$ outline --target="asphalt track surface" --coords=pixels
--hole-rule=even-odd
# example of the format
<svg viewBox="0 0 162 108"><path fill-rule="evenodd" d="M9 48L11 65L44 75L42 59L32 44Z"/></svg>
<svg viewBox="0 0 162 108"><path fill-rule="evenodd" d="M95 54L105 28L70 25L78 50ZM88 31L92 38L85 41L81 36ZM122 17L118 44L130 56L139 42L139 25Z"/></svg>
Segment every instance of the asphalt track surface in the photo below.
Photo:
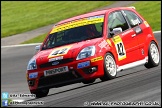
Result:
<svg viewBox="0 0 162 108"><path fill-rule="evenodd" d="M40 105L42 106L49 107L78 107L91 106L90 103L94 101L104 102L108 102L108 101L112 103L116 101L116 105L117 105L121 106L121 102L123 101L132 102L142 102L147 106L148 106L154 102L156 102L160 104L161 107L161 63L160 61L160 66L149 69L147 69L143 66L140 66L120 72L118 72L117 78L109 81L102 82L98 79L92 84L84 84L80 83L69 85L63 87L50 89L48 96L42 98L34 99L33 98L29 99L29 98L23 100L34 101L44 101L44 105ZM30 46L26 46L12 47L1 48L1 92L18 93L24 93L28 94L30 93L27 85L26 76L26 70L27 64L30 58L35 54L34 45ZM159 46L161 49L161 31L160 33L156 33L155 36L158 41Z"/></svg>

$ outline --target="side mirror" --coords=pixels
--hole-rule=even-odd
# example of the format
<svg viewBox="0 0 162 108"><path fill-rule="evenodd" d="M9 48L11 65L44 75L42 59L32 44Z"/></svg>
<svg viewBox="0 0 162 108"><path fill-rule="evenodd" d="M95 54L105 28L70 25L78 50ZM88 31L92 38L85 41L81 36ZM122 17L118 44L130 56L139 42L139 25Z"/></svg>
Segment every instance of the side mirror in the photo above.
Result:
<svg viewBox="0 0 162 108"><path fill-rule="evenodd" d="M37 45L35 48L35 50L38 50L36 51L40 50L41 45Z"/></svg>
<svg viewBox="0 0 162 108"><path fill-rule="evenodd" d="M116 35L122 32L122 28L120 27L116 28L114 28L112 32L113 32L114 35Z"/></svg>

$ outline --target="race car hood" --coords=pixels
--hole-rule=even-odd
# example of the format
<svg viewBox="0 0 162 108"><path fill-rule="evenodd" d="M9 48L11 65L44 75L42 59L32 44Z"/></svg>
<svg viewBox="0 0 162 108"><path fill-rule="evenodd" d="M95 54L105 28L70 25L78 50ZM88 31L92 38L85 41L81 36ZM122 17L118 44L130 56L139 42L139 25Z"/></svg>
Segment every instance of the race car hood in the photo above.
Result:
<svg viewBox="0 0 162 108"><path fill-rule="evenodd" d="M102 38L95 38L97 39L93 39L80 42L75 43L62 46L56 47L51 49L43 50L36 54L35 57L38 65L39 64L46 63L54 60L58 60L71 58L76 59L77 56L82 49L89 46L95 45L97 42L102 40Z"/></svg>

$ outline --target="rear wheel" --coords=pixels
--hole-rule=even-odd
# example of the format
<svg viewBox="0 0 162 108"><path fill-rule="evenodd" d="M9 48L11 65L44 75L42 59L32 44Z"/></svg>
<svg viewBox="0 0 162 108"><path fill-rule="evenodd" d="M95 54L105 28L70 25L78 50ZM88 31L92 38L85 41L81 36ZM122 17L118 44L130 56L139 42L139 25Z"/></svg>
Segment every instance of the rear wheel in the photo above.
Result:
<svg viewBox="0 0 162 108"><path fill-rule="evenodd" d="M159 65L160 58L159 54L160 56L158 48L155 42L153 40L150 44L148 51L148 63L145 64L146 69L147 68L151 68Z"/></svg>
<svg viewBox="0 0 162 108"><path fill-rule="evenodd" d="M111 53L107 53L105 56L104 61L104 76L100 78L102 81L111 80L109 79L114 79L116 77L117 73L117 69L115 60L112 54Z"/></svg>
<svg viewBox="0 0 162 108"><path fill-rule="evenodd" d="M32 93L35 94L37 99L38 98L39 98L47 96L49 92L49 89L41 89L43 90L38 90L35 92Z"/></svg>

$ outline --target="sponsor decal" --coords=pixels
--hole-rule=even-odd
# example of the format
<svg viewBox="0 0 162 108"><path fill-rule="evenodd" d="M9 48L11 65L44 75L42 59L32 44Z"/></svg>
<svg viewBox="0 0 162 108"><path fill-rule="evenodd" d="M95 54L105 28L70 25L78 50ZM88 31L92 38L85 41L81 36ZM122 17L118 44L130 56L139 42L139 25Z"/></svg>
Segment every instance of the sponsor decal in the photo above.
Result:
<svg viewBox="0 0 162 108"><path fill-rule="evenodd" d="M141 52L143 56L144 54L144 49L141 49Z"/></svg>
<svg viewBox="0 0 162 108"><path fill-rule="evenodd" d="M30 73L29 75L29 79L36 78L37 78L38 74L38 72L33 72L35 73Z"/></svg>
<svg viewBox="0 0 162 108"><path fill-rule="evenodd" d="M65 66L61 67L48 70L45 70L44 72L44 76L48 76L60 73L66 72L70 71L68 70L68 66Z"/></svg>
<svg viewBox="0 0 162 108"><path fill-rule="evenodd" d="M104 57L101 56L91 59L91 62L95 62L101 60L103 60L103 58Z"/></svg>
<svg viewBox="0 0 162 108"><path fill-rule="evenodd" d="M147 21L144 21L145 26L148 27L149 27L149 23L148 25Z"/></svg>
<svg viewBox="0 0 162 108"><path fill-rule="evenodd" d="M146 35L149 37L152 37L152 35L150 34Z"/></svg>
<svg viewBox="0 0 162 108"><path fill-rule="evenodd" d="M112 46L111 42L108 38L107 41L107 42L109 46Z"/></svg>
<svg viewBox="0 0 162 108"><path fill-rule="evenodd" d="M86 25L93 24L101 22L103 22L104 18L104 15L99 15L101 16L96 16L85 18L80 19L69 22L59 25L55 25L50 33L50 34L61 31L68 29L74 28L77 27Z"/></svg>
<svg viewBox="0 0 162 108"><path fill-rule="evenodd" d="M63 56L58 56L60 57L57 57L49 59L49 62L60 60L64 59L63 58Z"/></svg>
<svg viewBox="0 0 162 108"><path fill-rule="evenodd" d="M48 58L52 58L58 56L64 55L68 53L69 49L73 46L71 45L67 46L65 46L60 48L56 48L52 51L48 57Z"/></svg>
<svg viewBox="0 0 162 108"><path fill-rule="evenodd" d="M106 41L104 40L98 45L102 50L102 48L106 48L106 45L108 45Z"/></svg>
<svg viewBox="0 0 162 108"><path fill-rule="evenodd" d="M112 38L112 39L115 45L116 51L117 49L118 59L119 61L125 59L126 57L126 53L124 45L120 36L118 35Z"/></svg>
<svg viewBox="0 0 162 108"><path fill-rule="evenodd" d="M87 62L78 63L77 68L80 69L78 68L83 68L89 66L90 66L90 61L85 61Z"/></svg>
<svg viewBox="0 0 162 108"><path fill-rule="evenodd" d="M135 33L138 34L142 33L142 29L138 26L134 28Z"/></svg>

